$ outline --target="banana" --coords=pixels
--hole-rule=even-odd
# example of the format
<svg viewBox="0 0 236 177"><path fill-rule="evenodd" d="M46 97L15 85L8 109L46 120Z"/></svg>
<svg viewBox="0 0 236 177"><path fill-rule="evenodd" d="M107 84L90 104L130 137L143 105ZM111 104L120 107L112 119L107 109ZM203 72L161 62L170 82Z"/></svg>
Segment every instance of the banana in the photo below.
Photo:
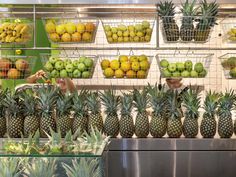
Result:
<svg viewBox="0 0 236 177"><path fill-rule="evenodd" d="M7 35L5 39L5 42L7 42L7 44L10 40L11 36L9 35Z"/></svg>
<svg viewBox="0 0 236 177"><path fill-rule="evenodd" d="M17 35L17 32L15 31L13 31L12 35L15 36Z"/></svg>
<svg viewBox="0 0 236 177"><path fill-rule="evenodd" d="M16 27L14 29L17 33L21 33L20 32L24 25L23 24L20 24L16 25Z"/></svg>
<svg viewBox="0 0 236 177"><path fill-rule="evenodd" d="M23 39L19 37L15 39L15 42L19 43L23 41Z"/></svg>
<svg viewBox="0 0 236 177"><path fill-rule="evenodd" d="M7 33L6 32L2 32L4 33L1 33L0 37L1 39L5 37L6 37Z"/></svg>
<svg viewBox="0 0 236 177"><path fill-rule="evenodd" d="M10 37L9 42L14 42L15 41L15 37Z"/></svg>
<svg viewBox="0 0 236 177"><path fill-rule="evenodd" d="M28 32L29 31L29 27L26 23L22 29L21 28L20 34L23 34Z"/></svg>

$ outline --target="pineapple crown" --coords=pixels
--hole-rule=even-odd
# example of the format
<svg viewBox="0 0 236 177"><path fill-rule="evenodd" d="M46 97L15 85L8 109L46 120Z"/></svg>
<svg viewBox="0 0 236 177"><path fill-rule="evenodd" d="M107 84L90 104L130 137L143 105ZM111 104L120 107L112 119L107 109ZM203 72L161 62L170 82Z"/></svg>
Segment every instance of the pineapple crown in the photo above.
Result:
<svg viewBox="0 0 236 177"><path fill-rule="evenodd" d="M4 102L5 98L6 100L6 95L8 91L7 89L5 90L1 90L0 93L0 116L4 116L5 109Z"/></svg>
<svg viewBox="0 0 236 177"><path fill-rule="evenodd" d="M191 2L188 1L190 0L186 0L184 4L183 2L181 5L182 6L180 10L182 13L183 14L182 23L184 26L188 26L193 24L194 16L195 16L197 12L197 8L194 8L195 4L196 4L196 0L194 0Z"/></svg>
<svg viewBox="0 0 236 177"><path fill-rule="evenodd" d="M120 103L121 113L123 115L130 115L132 110L133 104L133 98L132 94L123 93L123 96L121 98L121 105Z"/></svg>
<svg viewBox="0 0 236 177"><path fill-rule="evenodd" d="M59 96L56 102L56 110L58 115L61 116L70 114L70 112L72 104L72 96L74 96L68 93L70 92L68 92L65 94L64 95L61 91L59 94Z"/></svg>
<svg viewBox="0 0 236 177"><path fill-rule="evenodd" d="M26 90L22 92L21 97L23 100L23 109L25 114L28 115L35 115L37 114L37 110L36 112L37 108L36 99L34 95L33 91L29 90Z"/></svg>
<svg viewBox="0 0 236 177"><path fill-rule="evenodd" d="M197 28L200 29L204 30L208 29L212 27L216 24L217 24L216 21L217 20L216 16L218 15L218 9L219 5L216 2L216 1L208 3L207 0L202 0L200 3L200 12L198 12L198 16L200 17L195 20L200 23L197 24Z"/></svg>
<svg viewBox="0 0 236 177"><path fill-rule="evenodd" d="M153 114L156 115L162 115L164 111L164 108L166 104L166 92L163 90L165 90L165 86L161 86L161 88L158 88L157 84L157 82L153 88L149 83L147 87L147 88L150 98L150 102L153 109Z"/></svg>
<svg viewBox="0 0 236 177"><path fill-rule="evenodd" d="M173 2L171 1L164 1L164 3L161 1L159 5L159 10L158 8L159 12L159 16L160 14L161 18L166 17L174 17L175 13L175 6Z"/></svg>
<svg viewBox="0 0 236 177"><path fill-rule="evenodd" d="M75 92L73 96L72 102L73 100L72 108L74 111L76 115L84 116L85 115L87 110L86 103L86 97L83 93L82 91L80 94L77 92Z"/></svg>
<svg viewBox="0 0 236 177"><path fill-rule="evenodd" d="M118 107L120 103L120 96L117 96L114 89L108 89L110 90L105 90L103 94L103 92L99 92L103 107L104 105L105 107L105 113L108 114L116 114L117 112Z"/></svg>
<svg viewBox="0 0 236 177"><path fill-rule="evenodd" d="M136 90L138 89L134 89L133 92L134 107L135 107L137 112L139 113L146 112L146 110L149 106L149 98L147 93L147 89L145 88L141 91Z"/></svg>
<svg viewBox="0 0 236 177"><path fill-rule="evenodd" d="M101 110L101 105L100 100L98 96L98 92L90 92L87 97L86 104L87 102L88 110L91 111L92 113L96 113L95 114L100 112Z"/></svg>
<svg viewBox="0 0 236 177"><path fill-rule="evenodd" d="M191 88L187 91L189 92L185 92L183 96L183 105L186 109L185 113L185 117L191 118L193 119L197 119L199 116L199 111L201 99L199 95L199 89L194 90Z"/></svg>
<svg viewBox="0 0 236 177"><path fill-rule="evenodd" d="M181 109L181 102L179 100L179 94L177 90L168 90L167 95L167 108L168 114L167 112L168 117L172 118L173 119L178 119L182 116Z"/></svg>
<svg viewBox="0 0 236 177"><path fill-rule="evenodd" d="M204 105L203 107L205 111L205 114L207 114L212 117L215 115L215 112L217 108L218 104L219 94L214 91L213 93L210 89L209 93L208 91L206 97L204 101Z"/></svg>
<svg viewBox="0 0 236 177"><path fill-rule="evenodd" d="M223 94L224 93L221 93L221 97L219 99L218 110L218 114L231 114L230 112L232 111L235 106L236 96L234 92L234 90L225 90L227 91Z"/></svg>
<svg viewBox="0 0 236 177"><path fill-rule="evenodd" d="M59 91L58 88L48 87L44 86L38 90L37 94L36 99L39 109L40 113L43 114L48 114L52 113L53 109L51 109L55 106Z"/></svg>

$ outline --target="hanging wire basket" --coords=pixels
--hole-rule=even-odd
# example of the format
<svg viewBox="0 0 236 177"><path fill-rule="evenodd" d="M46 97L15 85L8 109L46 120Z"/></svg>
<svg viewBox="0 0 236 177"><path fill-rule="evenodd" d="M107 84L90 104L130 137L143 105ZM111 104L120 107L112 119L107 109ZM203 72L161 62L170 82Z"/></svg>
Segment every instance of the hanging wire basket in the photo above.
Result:
<svg viewBox="0 0 236 177"><path fill-rule="evenodd" d="M121 55L117 54L119 55L100 55L99 57L100 67L101 67L104 78L111 79L146 79L149 73L149 71L153 58L153 56L138 55Z"/></svg>
<svg viewBox="0 0 236 177"><path fill-rule="evenodd" d="M211 56L214 54L198 53L189 53L185 54L181 53L176 53L176 52L172 54L157 54L156 57L159 68L161 73L161 77L166 78L202 78L206 77L210 66L211 60Z"/></svg>
<svg viewBox="0 0 236 177"><path fill-rule="evenodd" d="M235 18L228 18L224 19L221 23L221 25L223 33L223 40L227 42L234 43L236 43L236 22Z"/></svg>
<svg viewBox="0 0 236 177"><path fill-rule="evenodd" d="M203 43L207 42L210 38L211 33L213 29L212 25L211 27L211 22L214 17L207 17L203 19L202 17L194 16L181 16L179 15L174 17L170 16L167 16L161 17L161 24L160 22L163 38L166 43L170 43L170 42L174 43L178 42L185 43ZM189 23L189 21L193 21L193 24Z"/></svg>
<svg viewBox="0 0 236 177"><path fill-rule="evenodd" d="M97 18L68 18L60 18L56 17L58 18L43 18L43 21L44 25L49 41L53 43L65 44L80 43L94 43L97 30L99 22Z"/></svg>
<svg viewBox="0 0 236 177"><path fill-rule="evenodd" d="M219 57L220 61L221 59L221 63L224 73L226 79L236 79L236 53L227 53Z"/></svg>
<svg viewBox="0 0 236 177"><path fill-rule="evenodd" d="M107 40L108 43L148 43L151 41L152 35L153 30L156 18L128 18L126 19L103 19L102 22L103 27Z"/></svg>
<svg viewBox="0 0 236 177"><path fill-rule="evenodd" d="M84 79L88 79L93 77L94 72L97 61L97 56L92 55L88 56L84 56L74 55L73 56L67 55L57 55L45 54L41 54L41 59L44 66L44 70L45 70L48 76L46 77L51 78L70 78L74 79L74 78L78 79L79 78Z"/></svg>
<svg viewBox="0 0 236 177"><path fill-rule="evenodd" d="M26 44L33 40L33 24L32 20L23 18L1 18L0 21L0 44Z"/></svg>
<svg viewBox="0 0 236 177"><path fill-rule="evenodd" d="M5 56L2 55L0 59L0 79L11 79L13 80L24 79L28 77L32 74L32 69L34 68L35 62L35 57L31 56L13 56L9 55Z"/></svg>

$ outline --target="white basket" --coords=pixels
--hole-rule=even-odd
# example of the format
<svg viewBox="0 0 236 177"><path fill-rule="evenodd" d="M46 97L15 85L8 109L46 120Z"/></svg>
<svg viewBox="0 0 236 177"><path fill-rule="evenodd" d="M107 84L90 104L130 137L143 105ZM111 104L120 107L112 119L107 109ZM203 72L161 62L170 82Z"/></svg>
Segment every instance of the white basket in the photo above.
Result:
<svg viewBox="0 0 236 177"><path fill-rule="evenodd" d="M226 79L236 79L236 77L232 77L230 74L231 69L232 69L236 68L236 57L236 53L227 53L219 57L220 61L221 59L221 63L224 73ZM226 63L226 61L231 57L235 57L235 65L229 64Z"/></svg>

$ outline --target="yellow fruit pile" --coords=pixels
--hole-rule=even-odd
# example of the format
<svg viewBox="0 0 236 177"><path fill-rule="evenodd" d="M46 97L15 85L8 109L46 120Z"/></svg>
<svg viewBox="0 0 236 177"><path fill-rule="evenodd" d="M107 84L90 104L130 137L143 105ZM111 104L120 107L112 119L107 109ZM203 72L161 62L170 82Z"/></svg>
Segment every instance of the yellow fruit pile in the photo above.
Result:
<svg viewBox="0 0 236 177"><path fill-rule="evenodd" d="M96 26L95 24L91 22L85 23L77 23L71 22L56 24L55 20L47 20L45 27L45 29L48 34L51 41L56 42L92 42L93 38L93 37L95 34Z"/></svg>
<svg viewBox="0 0 236 177"><path fill-rule="evenodd" d="M236 28L234 27L235 28L231 28L227 33L228 37L226 38L231 41L236 41Z"/></svg>
<svg viewBox="0 0 236 177"><path fill-rule="evenodd" d="M30 25L31 24L23 23L17 21L15 22L6 22L1 24L0 27L0 41L3 43L25 43L31 40L32 36L32 29Z"/></svg>
<svg viewBox="0 0 236 177"><path fill-rule="evenodd" d="M148 70L150 68L150 64L147 56L146 55L134 56L136 55L131 56L121 55L118 59L114 59L110 61L109 59L104 59L101 61L101 65L103 72L104 76L107 78L141 78L139 79L148 77L147 76Z"/></svg>

